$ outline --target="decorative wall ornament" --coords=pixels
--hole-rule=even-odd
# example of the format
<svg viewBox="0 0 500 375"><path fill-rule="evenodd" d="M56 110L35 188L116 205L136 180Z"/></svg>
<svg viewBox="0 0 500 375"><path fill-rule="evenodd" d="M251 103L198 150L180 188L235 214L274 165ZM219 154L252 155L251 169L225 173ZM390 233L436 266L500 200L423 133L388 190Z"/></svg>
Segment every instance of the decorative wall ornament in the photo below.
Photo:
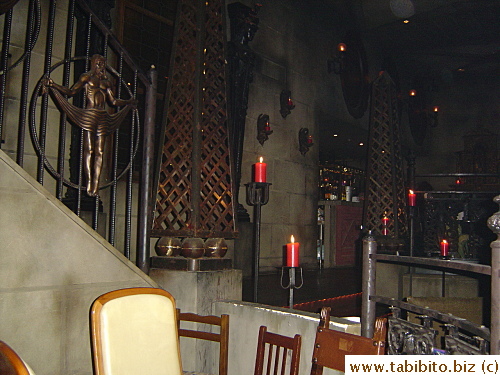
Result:
<svg viewBox="0 0 500 375"><path fill-rule="evenodd" d="M433 350L435 347L435 340L437 335L437 331L431 328L429 324L423 326L399 318L389 317L388 320L388 355L399 355L403 354L408 355L426 355L433 354Z"/></svg>
<svg viewBox="0 0 500 375"><path fill-rule="evenodd" d="M179 238L171 237L161 237L155 245L155 249L156 253L160 256L178 256L181 251L181 241Z"/></svg>
<svg viewBox="0 0 500 375"><path fill-rule="evenodd" d="M447 335L445 335L445 349L447 354L452 355L487 355L489 350L489 342L478 336L471 337L467 337L461 334L457 326L450 324L446 324L445 327L447 331Z"/></svg>
<svg viewBox="0 0 500 375"><path fill-rule="evenodd" d="M304 155L308 152L310 147L314 146L312 135L309 134L309 129L307 128L301 128L299 131L299 150L302 155Z"/></svg>
<svg viewBox="0 0 500 375"><path fill-rule="evenodd" d="M284 119L285 118L291 113L291 112L295 107L295 106L291 98L291 91L289 90L283 90L280 95L280 113Z"/></svg>
<svg viewBox="0 0 500 375"><path fill-rule="evenodd" d="M257 121L257 138L260 144L263 145L265 141L269 140L269 135L273 133L273 131L270 126L269 119L269 115L265 114L260 114Z"/></svg>
<svg viewBox="0 0 500 375"><path fill-rule="evenodd" d="M106 74L107 63L103 56L96 54L91 57L91 70L81 75L75 84L70 88L57 84L49 77L44 78L42 91L49 92L60 110L64 112L70 122L84 131L84 143L83 147L84 159L84 165L87 187L87 194L92 197L98 196L99 183L103 162L106 140L118 127L132 109L136 107L137 101L133 98L126 100L115 98L110 81ZM86 108L77 107L68 101L63 95L72 97L84 90L86 97ZM125 107L113 114L109 114L106 107L107 103L117 107Z"/></svg>

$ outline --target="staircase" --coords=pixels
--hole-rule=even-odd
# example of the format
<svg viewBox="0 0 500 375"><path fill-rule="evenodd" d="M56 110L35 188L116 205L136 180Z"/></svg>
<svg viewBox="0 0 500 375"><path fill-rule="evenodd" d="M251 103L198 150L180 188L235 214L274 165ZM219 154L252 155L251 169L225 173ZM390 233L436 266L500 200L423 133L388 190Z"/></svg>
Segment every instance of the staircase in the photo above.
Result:
<svg viewBox="0 0 500 375"><path fill-rule="evenodd" d="M22 0L0 16L4 28L0 61L0 299L0 338L18 351L37 374L92 374L88 320L89 307L97 296L111 290L135 286L158 286L147 274L149 264L148 209L151 199L152 139L155 117L155 75L153 70L147 75L141 71L107 28L92 12L84 1L76 0L54 1ZM110 149L101 181L102 187L97 198L87 198L82 174L83 158L81 154L82 131L70 124L47 95L41 95L41 78L48 76L61 85L71 86L81 70L88 71L88 60L94 52L106 56L110 67L108 74L115 86L115 96L126 99L133 96L139 100L138 111L120 126L127 130L126 141L121 131L109 137ZM123 156L118 146L127 144L127 153ZM141 161L136 156L141 145L144 150ZM81 219L89 216L88 225ZM104 227L100 235L95 231Z"/></svg>

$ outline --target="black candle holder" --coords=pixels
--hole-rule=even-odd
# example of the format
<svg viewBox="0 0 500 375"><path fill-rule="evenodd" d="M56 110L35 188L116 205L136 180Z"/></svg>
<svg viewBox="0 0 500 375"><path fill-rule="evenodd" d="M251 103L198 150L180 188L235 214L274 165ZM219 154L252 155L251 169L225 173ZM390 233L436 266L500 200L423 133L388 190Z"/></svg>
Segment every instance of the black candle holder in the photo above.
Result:
<svg viewBox="0 0 500 375"><path fill-rule="evenodd" d="M301 128L299 131L299 149L300 153L304 156L314 144L312 138L312 137L309 133L309 129L307 128Z"/></svg>
<svg viewBox="0 0 500 375"><path fill-rule="evenodd" d="M247 196L246 198L247 204L254 207L254 231L253 250L254 260L252 272L254 284L253 295L253 302L257 302L258 298L258 279L259 273L260 251L260 236L261 214L261 207L269 202L269 187L272 183L262 182L253 182L245 184Z"/></svg>
<svg viewBox="0 0 500 375"><path fill-rule="evenodd" d="M261 145L264 145L264 142L268 140L270 135L273 133L273 129L272 131L269 124L269 115L265 114L260 114L258 118L257 125L257 139Z"/></svg>
<svg viewBox="0 0 500 375"><path fill-rule="evenodd" d="M282 289L289 289L289 308L293 310L293 308L294 302L293 304L294 289L300 289L303 285L303 278L302 267L282 267L281 270L281 277L280 281ZM284 270L288 268L289 278L289 282L287 286L283 286L283 278ZM300 271L300 285L297 285L296 280L296 270L299 269Z"/></svg>
<svg viewBox="0 0 500 375"><path fill-rule="evenodd" d="M292 100L291 99L291 91L289 90L282 90L281 94L280 95L280 113L284 119L285 118L291 113L291 112L295 107Z"/></svg>

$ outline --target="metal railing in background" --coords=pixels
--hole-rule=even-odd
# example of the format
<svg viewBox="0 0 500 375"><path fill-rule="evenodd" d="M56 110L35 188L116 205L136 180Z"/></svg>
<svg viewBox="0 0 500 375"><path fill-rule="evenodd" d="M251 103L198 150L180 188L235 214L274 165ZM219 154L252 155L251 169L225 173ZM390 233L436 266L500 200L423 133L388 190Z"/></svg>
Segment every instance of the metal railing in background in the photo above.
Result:
<svg viewBox="0 0 500 375"><path fill-rule="evenodd" d="M363 240L363 280L361 326L362 336L372 337L376 308L376 303L392 307L393 315L389 322L388 339L388 348L389 354L489 354L499 355L500 349L500 229L500 210L488 219L488 226L498 238L490 244L491 250L491 265L468 263L456 260L382 254L377 254L377 243L375 238L370 232ZM490 278L491 291L489 303L485 306L485 310L489 315L489 328L449 314L396 299L376 295L376 262L383 262L442 270L444 272L463 273L469 276L480 276L484 275ZM437 341L438 331L433 326L433 322L444 325L444 343L442 347ZM421 324L409 322L402 312L418 314L417 318L422 320ZM500 205L500 195L493 199L496 204Z"/></svg>
<svg viewBox="0 0 500 375"><path fill-rule="evenodd" d="M136 244L136 263L143 271L148 272L149 258L149 236L152 189L153 145L156 99L156 73L153 66L148 75L144 74L108 28L97 17L83 0L71 0L58 6L55 0L44 2L29 0L26 8L20 2L0 17L3 22L3 35L0 62L0 147L22 167L29 171L39 182L80 216L90 216L89 223L95 230L105 227L100 233L113 245L119 248L131 260L134 240ZM102 176L98 197L88 197L83 176L84 165L83 148L84 130L71 125L64 113L58 111L43 88L43 81L48 77L68 88L82 73L89 70L90 56L95 53L102 54L108 61L107 76L114 85L114 93L117 98L128 99L134 96L138 101L138 107L106 141L109 148L106 160L106 176ZM73 104L85 107L85 96L75 96ZM119 145L128 143L128 150L125 156ZM134 211L137 225L134 232ZM32 143L27 137L28 128ZM140 153L143 160L136 159ZM46 21L46 29L41 28Z"/></svg>

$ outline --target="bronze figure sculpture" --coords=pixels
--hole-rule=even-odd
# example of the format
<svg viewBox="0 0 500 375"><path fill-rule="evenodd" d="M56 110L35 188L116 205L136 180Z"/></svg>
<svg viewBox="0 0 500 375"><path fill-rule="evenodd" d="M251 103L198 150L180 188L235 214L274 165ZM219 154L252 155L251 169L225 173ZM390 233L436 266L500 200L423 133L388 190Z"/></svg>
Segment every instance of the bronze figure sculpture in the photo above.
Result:
<svg viewBox="0 0 500 375"><path fill-rule="evenodd" d="M106 58L98 54L91 56L91 70L82 74L77 82L70 88L57 84L50 78L45 78L44 87L48 89L58 106L67 116L70 122L84 130L84 142L83 149L84 167L87 185L87 195L92 196L98 196L99 180L102 168L105 142L108 135L114 132L127 115L131 109L136 107L137 101L133 98L126 100L115 98L111 83L106 75ZM71 97L77 94L84 88L86 100L86 108L80 108L70 103L63 95ZM125 107L113 114L107 113L106 102L115 107Z"/></svg>

